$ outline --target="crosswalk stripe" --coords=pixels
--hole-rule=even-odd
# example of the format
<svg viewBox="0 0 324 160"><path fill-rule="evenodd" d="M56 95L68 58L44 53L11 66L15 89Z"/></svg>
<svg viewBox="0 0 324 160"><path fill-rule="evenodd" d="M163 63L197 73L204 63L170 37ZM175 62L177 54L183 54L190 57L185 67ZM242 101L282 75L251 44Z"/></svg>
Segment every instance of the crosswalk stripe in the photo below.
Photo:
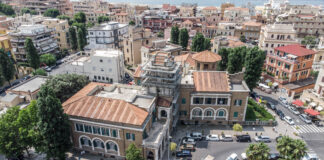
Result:
<svg viewBox="0 0 324 160"><path fill-rule="evenodd" d="M323 132L324 134L324 126L323 128L321 127L317 127L317 126L313 124L311 125L299 125L291 126L294 130L295 132L300 133L319 133Z"/></svg>

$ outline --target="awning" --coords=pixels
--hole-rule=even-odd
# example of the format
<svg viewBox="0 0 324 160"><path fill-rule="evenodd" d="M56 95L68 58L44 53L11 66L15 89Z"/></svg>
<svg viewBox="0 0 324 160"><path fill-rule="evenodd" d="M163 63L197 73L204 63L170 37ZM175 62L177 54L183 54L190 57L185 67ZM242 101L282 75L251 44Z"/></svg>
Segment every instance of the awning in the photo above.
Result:
<svg viewBox="0 0 324 160"><path fill-rule="evenodd" d="M296 105L297 106L302 107L304 103L300 100L295 100L292 104Z"/></svg>
<svg viewBox="0 0 324 160"><path fill-rule="evenodd" d="M320 113L319 112L312 109L305 109L304 112L309 114L313 116L319 115Z"/></svg>
<svg viewBox="0 0 324 160"><path fill-rule="evenodd" d="M315 107L316 105L316 103L315 102L311 102L310 105L310 106Z"/></svg>
<svg viewBox="0 0 324 160"><path fill-rule="evenodd" d="M322 111L323 109L323 107L321 106L319 106L315 109L318 111Z"/></svg>

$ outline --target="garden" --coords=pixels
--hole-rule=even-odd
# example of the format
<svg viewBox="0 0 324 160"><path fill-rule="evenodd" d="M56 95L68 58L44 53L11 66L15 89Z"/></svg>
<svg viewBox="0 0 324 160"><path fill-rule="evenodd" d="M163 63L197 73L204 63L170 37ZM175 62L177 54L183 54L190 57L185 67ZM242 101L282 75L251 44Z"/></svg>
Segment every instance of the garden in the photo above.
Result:
<svg viewBox="0 0 324 160"><path fill-rule="evenodd" d="M253 100L254 99L249 98L248 103L246 114L246 120L249 121L256 121L254 120L259 119L261 121L275 120L275 118L266 110L267 109Z"/></svg>

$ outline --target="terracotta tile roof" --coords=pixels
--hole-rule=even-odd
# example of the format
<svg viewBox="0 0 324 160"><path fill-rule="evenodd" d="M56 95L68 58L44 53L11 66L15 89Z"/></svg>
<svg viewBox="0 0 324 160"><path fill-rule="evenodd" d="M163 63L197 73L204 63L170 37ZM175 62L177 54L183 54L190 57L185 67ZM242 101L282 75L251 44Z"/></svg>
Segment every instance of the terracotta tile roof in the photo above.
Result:
<svg viewBox="0 0 324 160"><path fill-rule="evenodd" d="M163 4L162 7L162 9L166 10L169 9L170 5L171 4Z"/></svg>
<svg viewBox="0 0 324 160"><path fill-rule="evenodd" d="M122 12L124 13L118 13L115 15L120 16L127 16L129 14Z"/></svg>
<svg viewBox="0 0 324 160"><path fill-rule="evenodd" d="M187 63L191 66L194 67L195 65L195 61L192 57L192 54L190 53L185 54L176 56L175 55L174 61L179 62L181 62L181 64Z"/></svg>
<svg viewBox="0 0 324 160"><path fill-rule="evenodd" d="M238 47L243 46L246 44L238 40L228 40L228 44L229 42L228 46L232 48L233 47Z"/></svg>
<svg viewBox="0 0 324 160"><path fill-rule="evenodd" d="M148 112L138 107L123 100L113 99L104 97L90 96L86 95L97 86L106 86L105 84L99 83L91 83L85 87L81 90L75 95L65 102L63 104L63 108L65 113L71 116L100 120L118 123L122 123L134 125L142 125L148 115Z"/></svg>
<svg viewBox="0 0 324 160"><path fill-rule="evenodd" d="M196 91L209 92L227 92L230 90L229 87L229 83L228 76L226 72L212 71L196 71L198 72L193 72L193 76L195 88Z"/></svg>
<svg viewBox="0 0 324 160"><path fill-rule="evenodd" d="M187 20L182 23L184 24L193 24L193 22L189 20Z"/></svg>
<svg viewBox="0 0 324 160"><path fill-rule="evenodd" d="M308 49L303 46L299 44L295 44L291 45L283 46L275 48L275 50L288 53L296 56L303 56L308 55L315 54L315 51L313 50Z"/></svg>
<svg viewBox="0 0 324 160"><path fill-rule="evenodd" d="M170 107L171 106L171 102L169 100L159 97L157 101L157 105L159 106L166 107Z"/></svg>
<svg viewBox="0 0 324 160"><path fill-rule="evenodd" d="M135 71L133 76L137 78L141 77L141 76L142 71L143 73L142 68L141 66L138 66Z"/></svg>
<svg viewBox="0 0 324 160"><path fill-rule="evenodd" d="M247 21L249 22L244 22L243 25L250 26L258 26L256 27L262 26L262 23L257 22L253 21Z"/></svg>
<svg viewBox="0 0 324 160"><path fill-rule="evenodd" d="M203 10L217 10L217 7L211 6L203 8Z"/></svg>
<svg viewBox="0 0 324 160"><path fill-rule="evenodd" d="M248 8L234 7L228 7L230 8L225 8L225 12L227 10L232 10L235 11L233 10L240 11L249 11L249 9Z"/></svg>
<svg viewBox="0 0 324 160"><path fill-rule="evenodd" d="M200 52L193 55L192 58L197 61L202 62L217 62L221 60L221 56L219 56L219 55L207 50Z"/></svg>

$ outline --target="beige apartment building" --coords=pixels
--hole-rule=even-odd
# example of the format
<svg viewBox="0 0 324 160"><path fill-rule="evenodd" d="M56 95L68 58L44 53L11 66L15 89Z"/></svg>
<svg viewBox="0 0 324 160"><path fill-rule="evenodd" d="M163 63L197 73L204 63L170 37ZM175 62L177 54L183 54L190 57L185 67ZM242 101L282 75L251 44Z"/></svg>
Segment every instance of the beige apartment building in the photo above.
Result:
<svg viewBox="0 0 324 160"><path fill-rule="evenodd" d="M292 24L279 24L277 23L273 24L267 25L261 28L259 43L259 48L265 51L267 52L265 53L274 53L274 48L287 45L299 43L298 42L296 38L297 38L297 33Z"/></svg>
<svg viewBox="0 0 324 160"><path fill-rule="evenodd" d="M57 41L57 45L58 44L60 49L69 49L70 47L69 29L69 25L67 20L53 19L44 19L44 20L43 24L47 26L48 28L52 28L55 29L55 37Z"/></svg>
<svg viewBox="0 0 324 160"><path fill-rule="evenodd" d="M113 21L115 21L119 23L126 24L128 24L130 20L128 14L128 13L123 12L121 13L116 13L111 17Z"/></svg>
<svg viewBox="0 0 324 160"><path fill-rule="evenodd" d="M141 64L141 47L144 46L148 46L148 47L152 46L152 42L155 38L150 29L144 29L143 27L135 26L130 26L128 30L129 30L127 35L125 36L124 37L123 42L123 46L125 63L132 66L137 66L135 65Z"/></svg>
<svg viewBox="0 0 324 160"><path fill-rule="evenodd" d="M261 28L262 27L262 23L257 22L253 21L243 22L242 26L236 27L235 32L235 36L238 37L244 36L247 40L259 40Z"/></svg>
<svg viewBox="0 0 324 160"><path fill-rule="evenodd" d="M116 84L112 85L110 84L96 83L92 82L86 86L73 96L62 104L65 113L68 114L71 125L73 148L80 151L85 151L92 154L101 155L106 158L117 159L125 159L126 154L126 150L130 144L134 143L138 147L142 149L142 155L145 159L156 160L160 160L168 147L169 127L170 120L163 117L168 115L158 116L155 111L160 109L160 100L156 97L146 93L142 87Z"/></svg>
<svg viewBox="0 0 324 160"><path fill-rule="evenodd" d="M211 51L215 53L218 53L221 48L232 48L244 46L246 46L248 45L240 41L241 40L237 37L231 36L217 36L215 37L211 40L212 45L211 50Z"/></svg>
<svg viewBox="0 0 324 160"><path fill-rule="evenodd" d="M232 75L222 71L193 71L193 73L189 72L181 79L180 94L178 104L180 104L179 113L179 119L182 123L189 124L205 124L226 125L230 125L236 123L242 123L245 121L245 117L249 92L250 91L243 79L243 73L237 73Z"/></svg>
<svg viewBox="0 0 324 160"><path fill-rule="evenodd" d="M82 0L78 1L72 1L73 11L74 15L75 14L79 12L82 12L86 14L87 21L96 22L97 22L97 18L100 16L107 16L109 11L109 3L105 1L99 0Z"/></svg>
<svg viewBox="0 0 324 160"><path fill-rule="evenodd" d="M225 8L224 13L223 20L225 20L231 22L245 22L243 21L248 20L250 19L250 15L249 10L248 8L234 7L228 7L230 8Z"/></svg>

